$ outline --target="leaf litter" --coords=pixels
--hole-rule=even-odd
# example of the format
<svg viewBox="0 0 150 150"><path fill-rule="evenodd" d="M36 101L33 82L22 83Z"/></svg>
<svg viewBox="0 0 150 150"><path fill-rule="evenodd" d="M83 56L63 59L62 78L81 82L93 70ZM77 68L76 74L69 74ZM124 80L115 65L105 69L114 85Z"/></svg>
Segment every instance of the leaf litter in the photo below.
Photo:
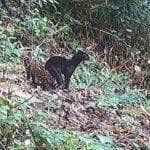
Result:
<svg viewBox="0 0 150 150"><path fill-rule="evenodd" d="M95 87L90 87L86 89L77 88L67 91L59 90L59 89L47 91L43 91L39 88L35 89L30 84L25 78L24 72L20 71L18 75L17 67L15 71L14 67L13 70L9 69L6 76L4 78L1 74L0 81L0 99L10 99L12 103L17 102L19 99L21 103L28 99L28 106L31 118L36 120L36 113L42 112L45 117L44 123L52 125L50 127L58 128L62 128L68 131L79 131L85 133L96 133L97 136L102 135L113 136L113 141L117 143L120 147L126 147L127 149L131 149L134 147L148 149L150 141L150 116L143 111L139 106L118 107L118 109L112 109L110 106L104 107L99 106L98 99L102 96L103 92ZM17 69L18 76L15 74ZM14 74L14 76L11 75Z"/></svg>

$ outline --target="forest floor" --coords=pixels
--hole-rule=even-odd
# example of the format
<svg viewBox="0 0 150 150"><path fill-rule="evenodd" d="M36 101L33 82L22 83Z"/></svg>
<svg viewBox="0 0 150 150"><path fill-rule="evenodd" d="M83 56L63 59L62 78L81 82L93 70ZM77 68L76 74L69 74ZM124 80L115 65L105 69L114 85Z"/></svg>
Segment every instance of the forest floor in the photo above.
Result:
<svg viewBox="0 0 150 150"><path fill-rule="evenodd" d="M126 104L118 106L119 109L111 108L110 106L104 107L99 107L98 100L103 94L102 90L97 88L96 85L89 87L85 89L77 88L72 88L68 91L59 90L43 91L39 88L34 89L26 79L26 77L23 65L19 63L15 66L5 67L1 63L0 69L4 71L0 75L0 99L9 99L12 104L17 104L16 107L20 107L20 105L24 104L28 104L28 111L30 115L29 118L33 119L36 117L36 113L42 113L46 117L42 122L55 128L60 128L64 129L68 131L79 131L83 133L95 133L95 135L100 134L100 135L111 136L113 141L118 145L127 149L131 149L131 147L134 147L146 149L150 149L149 145L150 139L150 114L145 110L143 106L133 105L133 106ZM95 140L96 136L91 137Z"/></svg>

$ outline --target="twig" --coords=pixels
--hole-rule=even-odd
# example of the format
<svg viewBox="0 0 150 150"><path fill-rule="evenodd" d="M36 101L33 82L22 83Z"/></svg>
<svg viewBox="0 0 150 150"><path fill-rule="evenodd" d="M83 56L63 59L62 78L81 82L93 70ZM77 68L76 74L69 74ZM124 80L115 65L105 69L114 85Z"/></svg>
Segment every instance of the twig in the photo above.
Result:
<svg viewBox="0 0 150 150"><path fill-rule="evenodd" d="M47 38L43 40L42 41L38 46L35 47L39 47L45 43L43 42L45 42L49 39Z"/></svg>
<svg viewBox="0 0 150 150"><path fill-rule="evenodd" d="M118 36L114 35L111 33L107 31L103 30L93 27L88 26L88 28L90 28L104 33L113 37L119 41L125 44L126 46L131 48L131 45L128 45L124 40L126 39L120 39Z"/></svg>
<svg viewBox="0 0 150 150"><path fill-rule="evenodd" d="M99 87L100 88L105 85L108 81L110 78L111 80L112 75L106 79L105 80Z"/></svg>
<svg viewBox="0 0 150 150"><path fill-rule="evenodd" d="M31 47L24 47L21 42L21 41L16 42L19 44L21 48L19 49L24 50L28 50L33 48Z"/></svg>
<svg viewBox="0 0 150 150"><path fill-rule="evenodd" d="M29 97L31 98L26 99L22 102L13 106L13 108L18 108L16 107L20 106L31 99L33 96Z"/></svg>
<svg viewBox="0 0 150 150"><path fill-rule="evenodd" d="M0 140L0 144L4 150L7 150L1 141Z"/></svg>
<svg viewBox="0 0 150 150"><path fill-rule="evenodd" d="M47 41L47 38L43 40L42 41L38 46L36 46L37 51L38 49L37 54L37 58L39 55L40 49L39 49L41 45L45 44L43 43Z"/></svg>
<svg viewBox="0 0 150 150"><path fill-rule="evenodd" d="M146 111L144 107L141 105L140 106L140 107L144 113L145 112L150 118L150 113Z"/></svg>
<svg viewBox="0 0 150 150"><path fill-rule="evenodd" d="M31 50L33 48L29 47L23 47L19 49L23 50Z"/></svg>

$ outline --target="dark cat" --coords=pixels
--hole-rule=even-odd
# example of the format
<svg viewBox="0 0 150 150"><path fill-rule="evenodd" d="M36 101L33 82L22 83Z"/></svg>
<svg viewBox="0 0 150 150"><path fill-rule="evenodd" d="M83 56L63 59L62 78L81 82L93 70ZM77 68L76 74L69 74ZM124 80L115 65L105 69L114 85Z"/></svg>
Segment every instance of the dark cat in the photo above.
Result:
<svg viewBox="0 0 150 150"><path fill-rule="evenodd" d="M63 57L59 56L56 56L52 57L47 61L45 65L45 69L47 69L52 75L56 80L58 85L59 86L65 85L64 86L64 88L67 89L69 88L70 79L73 73L76 68L80 63L80 62L85 60L89 60L89 56L85 53L81 51L78 51L71 59L67 59ZM62 73L64 76L64 82L63 80Z"/></svg>

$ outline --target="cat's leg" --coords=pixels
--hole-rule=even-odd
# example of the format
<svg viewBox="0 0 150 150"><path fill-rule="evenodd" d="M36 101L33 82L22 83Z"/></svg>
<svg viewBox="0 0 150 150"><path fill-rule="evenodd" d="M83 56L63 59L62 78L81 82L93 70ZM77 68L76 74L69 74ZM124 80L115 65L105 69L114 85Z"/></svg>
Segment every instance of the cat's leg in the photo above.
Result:
<svg viewBox="0 0 150 150"><path fill-rule="evenodd" d="M58 86L61 86L63 83L63 77L62 79L61 71L60 70L53 67L50 67L52 68L48 68L50 69L48 70L55 79L56 79Z"/></svg>
<svg viewBox="0 0 150 150"><path fill-rule="evenodd" d="M30 69L27 69L26 72L27 76L27 80L30 80L31 74Z"/></svg>
<svg viewBox="0 0 150 150"><path fill-rule="evenodd" d="M69 89L69 87L71 75L65 75L65 80L64 89Z"/></svg>
<svg viewBox="0 0 150 150"><path fill-rule="evenodd" d="M56 76L55 75L58 86L61 86L63 83L63 79L60 71L57 71Z"/></svg>
<svg viewBox="0 0 150 150"><path fill-rule="evenodd" d="M35 75L31 75L32 79L32 81L31 85L36 88L37 88L37 84L35 80Z"/></svg>

